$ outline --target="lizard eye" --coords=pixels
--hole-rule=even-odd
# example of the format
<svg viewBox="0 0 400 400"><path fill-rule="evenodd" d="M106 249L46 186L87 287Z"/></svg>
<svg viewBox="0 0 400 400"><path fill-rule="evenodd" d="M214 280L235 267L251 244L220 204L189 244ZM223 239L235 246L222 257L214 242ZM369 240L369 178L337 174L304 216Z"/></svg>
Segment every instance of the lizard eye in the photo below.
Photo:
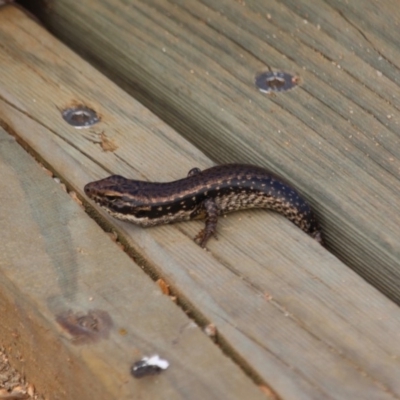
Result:
<svg viewBox="0 0 400 400"><path fill-rule="evenodd" d="M111 195L106 195L107 200L112 202L118 199L120 199L120 197L119 196Z"/></svg>

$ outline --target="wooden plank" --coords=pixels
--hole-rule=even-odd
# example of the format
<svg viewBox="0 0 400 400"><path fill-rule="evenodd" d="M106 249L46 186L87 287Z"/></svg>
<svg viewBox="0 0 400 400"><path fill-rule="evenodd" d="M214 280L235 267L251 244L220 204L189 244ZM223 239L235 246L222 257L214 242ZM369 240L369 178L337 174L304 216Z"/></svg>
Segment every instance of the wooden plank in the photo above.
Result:
<svg viewBox="0 0 400 400"><path fill-rule="evenodd" d="M299 1L285 0L284 2L288 8L292 9L303 18L316 25L319 24L323 31L332 38L337 38L341 45L355 54L378 71L384 71L384 75L394 82L399 82L396 65L400 55L400 51L396 31L387 28L398 25L400 14L397 1L385 1L384 3L366 2L358 0L346 3L330 0L328 4L319 3L319 7L311 7L309 3L303 0ZM390 87L380 85L386 83L375 77L371 76L372 80L367 85L376 85L373 89L378 94L399 106L399 99L390 95ZM354 65L348 64L345 69L351 69L352 74L362 76L361 81L365 79ZM342 24L346 24L346 30L341 30Z"/></svg>
<svg viewBox="0 0 400 400"><path fill-rule="evenodd" d="M397 132L400 121L400 89L398 83L399 45L395 35L397 10L390 0L379 3L379 14L374 1L337 2L249 1L244 2L220 1L170 0L134 1L118 3L108 0L88 4L71 0L47 2L38 12L49 27L68 43L98 65L122 86L181 132L209 156L218 162L247 161L267 166L294 183L315 207L323 225L329 249L393 300L400 303L400 253L397 244L400 234L399 206L392 200L399 197L400 148ZM301 87L285 94L265 96L254 88L254 77L258 71L269 68L297 73L301 76ZM43 4L40 0L35 0L31 6Z"/></svg>
<svg viewBox="0 0 400 400"><path fill-rule="evenodd" d="M221 220L219 231L220 241L210 241L208 253L195 245L191 239L202 225L199 221L145 230L101 215L100 222L117 231L127 250L133 254L148 273L160 276L172 286L182 305L200 324L215 323L219 343L230 356L284 399L341 399L345 398L394 399L400 397L399 366L400 345L397 338L400 327L400 312L398 307L289 222L277 215L261 211L235 214ZM0 79L0 120L2 125L63 178L68 185L83 196L83 184L112 172L149 180L167 180L183 177L192 166L204 167L212 164L208 159L155 116L15 9L10 7L0 13L0 61L2 68ZM89 130L76 130L62 121L60 109L77 102L90 106L101 115L101 122ZM115 144L114 151L104 151L99 143L105 136ZM91 242L101 248L102 244L94 237Z"/></svg>
<svg viewBox="0 0 400 400"><path fill-rule="evenodd" d="M9 347L24 371L50 399L110 399L155 398L159 399L250 398L261 399L265 397L253 382L215 346L187 316L166 296L162 295L160 288L110 240L84 212L35 162L10 136L0 129L0 173L2 178L0 196L1 202L10 206L0 208L1 231L0 282L1 343ZM72 335L70 342L68 333L56 322L65 317L69 309L78 314L106 312L114 325L109 335ZM130 368L135 360L157 353L170 362L170 368L158 377L144 378L140 381L130 376Z"/></svg>

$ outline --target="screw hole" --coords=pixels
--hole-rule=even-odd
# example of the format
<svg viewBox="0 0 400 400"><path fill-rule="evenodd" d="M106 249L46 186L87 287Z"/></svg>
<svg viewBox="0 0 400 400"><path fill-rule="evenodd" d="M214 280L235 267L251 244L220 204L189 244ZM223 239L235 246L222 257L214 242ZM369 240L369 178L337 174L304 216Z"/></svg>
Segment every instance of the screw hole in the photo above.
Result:
<svg viewBox="0 0 400 400"><path fill-rule="evenodd" d="M287 73L283 72L272 72L268 71L270 72L265 72L258 75L255 82L256 85L260 91L265 93L286 91L293 88L297 85L299 81L299 77L293 76Z"/></svg>
<svg viewBox="0 0 400 400"><path fill-rule="evenodd" d="M85 106L75 106L77 107L68 108L62 111L62 117L67 123L76 128L86 128L92 126L97 123L98 123L100 119L95 111Z"/></svg>

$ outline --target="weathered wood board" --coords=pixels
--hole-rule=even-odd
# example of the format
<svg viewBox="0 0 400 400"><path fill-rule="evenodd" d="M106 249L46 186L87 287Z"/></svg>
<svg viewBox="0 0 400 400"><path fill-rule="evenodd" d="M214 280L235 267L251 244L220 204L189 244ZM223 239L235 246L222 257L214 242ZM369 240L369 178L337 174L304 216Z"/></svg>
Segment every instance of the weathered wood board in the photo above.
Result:
<svg viewBox="0 0 400 400"><path fill-rule="evenodd" d="M12 138L0 128L0 198L2 206L0 210L0 287L1 343L8 347L28 376L34 379L36 386L51 399L221 399L266 398L257 387L168 297L162 294L161 290L85 213L36 163ZM158 376L135 380L129 373L134 361L156 354L169 361L171 367ZM65 315L69 310L80 316L90 314L98 316L99 332L87 335L74 323L75 334L69 335L57 321L69 322ZM113 322L110 333L106 334L109 327L104 312Z"/></svg>
<svg viewBox="0 0 400 400"><path fill-rule="evenodd" d="M182 133L217 162L244 161L265 165L282 175L300 189L315 207L323 225L329 249L366 279L395 301L400 302L400 212L399 202L400 146L398 133L400 120L400 89L399 85L400 47L397 33L399 14L397 3L390 0L378 2L367 0L346 2L336 1L283 1L177 0L123 1L105 0L89 3L72 0L30 1L32 6L47 5L36 10L51 30L97 65L123 87ZM254 86L255 74L266 69L287 71L300 76L301 86L289 92L269 96L261 93Z"/></svg>
<svg viewBox="0 0 400 400"><path fill-rule="evenodd" d="M201 221L148 229L142 229L126 223L116 221L102 214L96 216L103 225L118 232L120 239L148 273L160 276L172 287L183 307L201 324L214 323L217 329L219 343L231 357L250 373L268 385L283 399L395 399L400 397L400 344L398 340L400 329L400 311L398 307L284 218L271 213L257 211L231 215L219 223L219 241L209 241L209 251L201 250L191 239L201 227ZM192 166L206 167L212 162L141 105L118 88L15 8L9 7L0 11L0 123L82 197L84 183L114 173L149 180L168 180L183 177ZM89 106L99 113L102 122L89 129L77 131L61 118L61 110L77 102ZM111 281L123 281L126 300L118 315L125 320L131 315L135 292L125 274L109 269L111 262L107 257L106 267L95 271ZM83 238L98 248L103 248L103 241L88 233ZM114 291L104 286L108 303L120 293L117 284ZM104 151L104 139L113 143L113 151ZM98 285L98 278L90 274L88 285ZM43 194L48 199L48 189ZM95 349L102 351L99 343Z"/></svg>

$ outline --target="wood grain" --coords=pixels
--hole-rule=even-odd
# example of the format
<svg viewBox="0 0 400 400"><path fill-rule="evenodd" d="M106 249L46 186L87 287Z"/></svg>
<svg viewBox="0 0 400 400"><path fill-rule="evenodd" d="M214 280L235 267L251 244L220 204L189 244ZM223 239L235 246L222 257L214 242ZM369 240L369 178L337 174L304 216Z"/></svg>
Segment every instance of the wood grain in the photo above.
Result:
<svg viewBox="0 0 400 400"><path fill-rule="evenodd" d="M19 355L19 363L40 390L52 399L123 399L142 398L173 399L235 398L241 399L248 395L258 399L265 398L249 378L220 351L201 331L160 289L145 273L123 253L64 191L35 162L7 133L0 129L0 165L1 183L0 198L3 205L0 211L2 226L0 237L0 281L1 343L11 348L13 354ZM79 316L89 313L100 315L104 328L107 321L102 315L107 314L114 324L110 333L99 330L99 334L84 335L77 324L73 324L72 336L60 323L69 310ZM157 377L144 378L140 381L130 376L130 368L134 361L157 353L170 362L170 368Z"/></svg>
<svg viewBox="0 0 400 400"><path fill-rule="evenodd" d="M256 378L267 384L283 399L341 399L346 398L395 399L400 397L399 366L400 346L397 336L400 329L400 311L398 307L287 220L272 213L258 211L233 214L219 222L219 241L209 241L209 251L204 251L191 241L202 225L201 221L147 229L116 221L91 208L90 213L104 226L117 231L128 252L132 253L147 273L160 277L171 286L183 307L201 324L215 323L219 343L231 357ZM0 120L2 125L48 166L82 197L84 183L114 173L141 179L166 181L184 176L192 166L207 167L212 162L164 123L17 10L10 7L0 13L0 61L2 68L0 79ZM78 130L66 124L61 117L61 110L78 102L97 110L102 121L90 129ZM126 289L122 292L127 298L118 315L125 318L130 315L136 291L124 273L115 277L109 261L106 267L96 269L96 274L105 275L108 280L121 279ZM84 240L101 249L104 242L96 236L86 232ZM118 147L113 151L105 151L100 145L103 134ZM88 285L97 287L100 278L92 274L88 278ZM108 301L113 298L115 292L104 286ZM48 189L38 190L48 198Z"/></svg>
<svg viewBox="0 0 400 400"><path fill-rule="evenodd" d="M373 1L355 1L350 4L338 1L257 1L235 2L228 0L210 1L164 0L117 2L106 0L88 4L72 0L46 1L48 7L37 10L50 29L102 69L125 89L183 134L194 144L217 162L242 161L263 165L281 174L301 191L315 207L325 230L329 249L390 298L400 303L400 252L397 244L400 237L399 205L393 199L399 198L400 149L398 136L400 97L398 73L400 63L398 42L396 38L398 11L392 0L385 0L377 6ZM254 85L255 74L266 69L283 70L300 75L301 87L283 94L267 96L258 92ZM34 6L43 4L37 0L30 3Z"/></svg>

